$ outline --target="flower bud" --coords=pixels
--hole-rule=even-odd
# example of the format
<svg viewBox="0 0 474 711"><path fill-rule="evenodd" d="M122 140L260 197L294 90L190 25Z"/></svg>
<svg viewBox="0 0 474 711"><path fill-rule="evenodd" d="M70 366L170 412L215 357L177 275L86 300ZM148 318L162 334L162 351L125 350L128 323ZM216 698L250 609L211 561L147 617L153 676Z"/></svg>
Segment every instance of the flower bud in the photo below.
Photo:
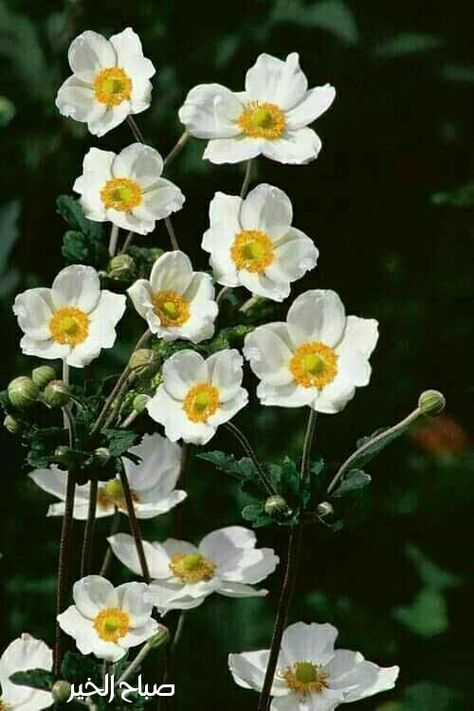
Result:
<svg viewBox="0 0 474 711"><path fill-rule="evenodd" d="M129 367L133 370L137 372L145 372L145 370L154 365L158 363L158 358L154 351L150 349L140 349L135 351L131 356L129 362Z"/></svg>
<svg viewBox="0 0 474 711"><path fill-rule="evenodd" d="M19 434L22 430L22 426L20 422L16 420L13 416L7 415L3 422L4 426L10 433L15 434Z"/></svg>
<svg viewBox="0 0 474 711"><path fill-rule="evenodd" d="M265 501L264 508L266 514L273 517L278 518L286 518L291 516L292 512L287 503L283 497L277 494L271 496Z"/></svg>
<svg viewBox="0 0 474 711"><path fill-rule="evenodd" d="M105 466L109 461L111 456L108 448L104 447L100 447L95 449L93 453L93 458L94 462L101 466Z"/></svg>
<svg viewBox="0 0 474 711"><path fill-rule="evenodd" d="M55 449L54 454L54 460L59 464L67 466L71 463L71 451L70 447L64 445L60 445Z"/></svg>
<svg viewBox="0 0 474 711"><path fill-rule="evenodd" d="M444 409L446 404L446 400L443 394L435 390L425 390L420 396L418 402L418 406L423 415L428 415L435 416L441 413Z"/></svg>
<svg viewBox="0 0 474 711"><path fill-rule="evenodd" d="M334 509L331 503L324 501L319 504L316 508L316 512L319 518L324 518L328 517L334 514Z"/></svg>
<svg viewBox="0 0 474 711"><path fill-rule="evenodd" d="M43 392L42 399L45 404L50 408L63 407L69 402L70 396L69 386L62 380L53 380L48 383Z"/></svg>
<svg viewBox="0 0 474 711"><path fill-rule="evenodd" d="M39 393L39 388L29 376L20 376L11 381L8 386L8 396L10 401L13 406L21 409L31 407L37 400Z"/></svg>
<svg viewBox="0 0 474 711"><path fill-rule="evenodd" d="M58 680L53 684L51 691L52 698L55 703L61 703L66 702L69 700L71 693L71 685L68 681L62 680Z"/></svg>
<svg viewBox="0 0 474 711"><path fill-rule="evenodd" d="M151 399L149 395L143 394L139 394L134 397L133 403L133 408L136 412L141 413L146 410L146 406L150 399Z"/></svg>
<svg viewBox="0 0 474 711"><path fill-rule="evenodd" d="M108 276L114 279L125 279L130 277L134 274L135 263L132 257L127 254L120 254L113 257L110 261L108 267Z"/></svg>
<svg viewBox="0 0 474 711"><path fill-rule="evenodd" d="M42 390L48 383L56 378L56 371L50 366L45 365L35 368L32 372L32 379L35 384Z"/></svg>

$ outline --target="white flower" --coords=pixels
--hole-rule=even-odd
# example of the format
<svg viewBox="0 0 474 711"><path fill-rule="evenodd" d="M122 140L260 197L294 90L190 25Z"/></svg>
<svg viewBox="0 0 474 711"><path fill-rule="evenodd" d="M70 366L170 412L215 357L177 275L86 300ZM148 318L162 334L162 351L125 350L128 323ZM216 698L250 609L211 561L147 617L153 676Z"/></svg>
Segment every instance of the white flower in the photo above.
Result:
<svg viewBox="0 0 474 711"><path fill-rule="evenodd" d="M141 143L134 143L123 149L119 154L94 148L90 149L83 160L83 174L75 181L73 189L81 195L80 201L86 217L91 220L100 222L109 221L119 227L141 234L147 234L154 229L156 221L167 217L172 213L181 209L185 199L179 188L171 182L161 177L164 162L158 151Z"/></svg>
<svg viewBox="0 0 474 711"><path fill-rule="evenodd" d="M229 420L248 403L248 393L241 385L243 374L243 359L235 349L227 349L216 352L206 360L193 350L183 350L174 354L164 363L162 371L163 381L147 405L148 414L156 421L164 426L166 435L172 442L181 438L186 442L197 444L205 444L213 437L218 426Z"/></svg>
<svg viewBox="0 0 474 711"><path fill-rule="evenodd" d="M297 407L308 405L318 412L332 414L340 411L355 394L355 388L368 385L371 373L371 368L368 360L378 340L378 321L350 316L346 317L344 306L336 292L328 290L310 290L300 295L289 309L286 322L270 323L257 328L245 338L244 355L249 360L252 369L261 381L257 389L257 394L262 404L286 407Z"/></svg>
<svg viewBox="0 0 474 711"><path fill-rule="evenodd" d="M214 330L214 322L219 310L213 296L215 292L211 276L203 272L194 272L190 260L187 255L180 251L165 252L157 259L152 269L149 281L140 278L128 289L128 293L137 311L147 321L150 331L166 341L186 338L196 344L213 336Z"/></svg>
<svg viewBox="0 0 474 711"><path fill-rule="evenodd" d="M399 673L399 666L384 668L365 660L361 653L343 649L335 650L334 645L338 632L331 624L306 624L299 622L288 627L284 633L271 693L273 697L270 711L331 711L341 704L356 701L393 688ZM261 691L269 656L269 649L229 655L229 667L235 682L243 688Z"/></svg>
<svg viewBox="0 0 474 711"><path fill-rule="evenodd" d="M20 637L14 640L5 650L0 658L0 709L7 711L18 709L22 711L38 711L49 707L54 703L50 692L35 689L25 686L18 685L10 681L9 676L16 672L38 669L52 670L53 662L52 652L44 642L34 638L24 632Z"/></svg>
<svg viewBox="0 0 474 711"><path fill-rule="evenodd" d="M213 532L204 537L198 547L181 540L169 539L162 543L143 543L151 577L150 592L154 603L162 615L170 609L187 609L199 606L209 594L216 593L230 597L251 597L267 595L267 590L257 590L253 586L266 578L274 571L279 561L272 548L256 548L255 532L239 526L231 526ZM122 563L135 573L140 574L140 565L132 537L127 534L119 533L108 539L113 551Z"/></svg>
<svg viewBox="0 0 474 711"><path fill-rule="evenodd" d="M122 459L129 482L136 516L141 519L152 518L168 512L188 496L185 491L175 489L180 472L181 458L181 447L156 433L152 435L146 435L138 446L130 448L130 452L143 460L137 465L127 458ZM64 516L64 503L66 496L66 480L64 472L53 466L49 469L40 469L33 471L29 475L40 488L58 498L61 502L49 506L48 516ZM107 481L101 481L98 488L96 518L112 516L116 510L126 514L127 508L119 475ZM90 483L76 487L74 507L74 519L87 520L90 495Z"/></svg>
<svg viewBox="0 0 474 711"><path fill-rule="evenodd" d="M319 253L312 240L302 232L292 227L292 205L287 195L281 190L266 184L260 184L250 192L244 200L239 197L217 192L210 205L210 227L203 236L202 247L211 254L210 262L219 283L229 287L244 286L254 294L281 302L290 294L290 283L300 278L309 270L316 266Z"/></svg>
<svg viewBox="0 0 474 711"><path fill-rule="evenodd" d="M73 367L84 367L97 357L103 348L110 348L114 345L116 337L115 327L125 311L126 303L125 296L115 294L107 290L101 290L99 276L92 267L80 265L72 265L61 270L53 281L52 288L32 288L16 296L13 309L24 335L20 343L23 353L46 359L61 359Z"/></svg>
<svg viewBox="0 0 474 711"><path fill-rule="evenodd" d="M303 164L315 159L321 148L321 142L317 134L307 126L324 113L331 105L335 97L335 89L328 84L308 90L308 81L299 66L299 55L293 52L284 61L266 54L261 54L254 65L246 74L245 91L236 93L219 84L205 84L194 87L189 93L179 112L180 119L189 133L198 138L210 139L203 157L216 164L235 163L253 158L261 154L280 163Z"/></svg>
<svg viewBox="0 0 474 711"><path fill-rule="evenodd" d="M151 61L143 56L142 46L139 37L130 27L118 34L111 36L109 40L94 31L86 31L74 39L69 48L68 57L73 75L64 82L57 94L56 105L62 115L87 123L90 132L95 135L102 136L125 120L128 115L140 113L148 108L151 102L151 94L152 86L149 80L155 73L155 69Z"/></svg>
<svg viewBox="0 0 474 711"><path fill-rule="evenodd" d="M116 588L105 578L95 575L89 575L76 582L73 587L73 597L75 604L68 608L57 617L60 626L65 633L74 638L78 650L85 655L92 653L99 658L114 662L123 657L129 648L139 645L151 637L158 630L158 624L151 616L153 604L146 584L135 582L123 584Z"/></svg>

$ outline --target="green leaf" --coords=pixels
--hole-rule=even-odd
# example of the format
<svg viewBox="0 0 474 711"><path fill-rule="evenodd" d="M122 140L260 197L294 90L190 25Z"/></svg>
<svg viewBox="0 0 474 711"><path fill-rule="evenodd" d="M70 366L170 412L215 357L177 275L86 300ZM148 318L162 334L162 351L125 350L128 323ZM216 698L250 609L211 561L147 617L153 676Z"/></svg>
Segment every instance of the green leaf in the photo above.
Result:
<svg viewBox="0 0 474 711"><path fill-rule="evenodd" d="M365 448L364 450L354 458L351 464L353 468L363 467L377 455L387 446L405 433L409 426L407 427L398 429L393 432L388 431L392 428L381 428L377 430L370 436L362 438L357 441L357 449ZM379 439L376 439L384 433L385 431L387 434ZM373 444L370 443L374 440Z"/></svg>
<svg viewBox="0 0 474 711"><path fill-rule="evenodd" d="M306 5L300 0L281 0L276 5L273 14L273 20L289 22L307 28L315 27L330 32L335 35L341 40L350 44L356 44L359 39L359 33L354 15L346 3L341 0L327 0L322 2Z"/></svg>
<svg viewBox="0 0 474 711"><path fill-rule="evenodd" d="M100 267L107 264L109 257L102 223L90 221L86 218L79 201L69 196L63 195L57 198L57 208L59 213L73 229L66 232L63 239L62 253L68 263L74 263L81 262L96 267Z"/></svg>
<svg viewBox="0 0 474 711"><path fill-rule="evenodd" d="M274 519L266 514L262 504L249 504L242 509L241 514L244 520L248 521L252 524L253 528L257 528L267 526L275 523Z"/></svg>
<svg viewBox="0 0 474 711"><path fill-rule="evenodd" d="M65 439L65 432L63 428L56 427L40 428L33 426L24 436L24 440L29 449L27 459L28 464L35 468L44 468L50 465L54 451L59 445L66 444Z"/></svg>
<svg viewBox="0 0 474 711"><path fill-rule="evenodd" d="M63 239L62 253L68 263L74 263L83 262L88 259L89 249L88 239L81 232L73 231L67 231L64 236Z"/></svg>
<svg viewBox="0 0 474 711"><path fill-rule="evenodd" d="M444 45L444 40L440 36L431 34L406 32L397 35L376 46L373 51L375 55L382 58L398 58L407 56L416 53L429 51L440 48Z"/></svg>
<svg viewBox="0 0 474 711"><path fill-rule="evenodd" d="M443 206L451 206L465 208L474 208L474 182L472 182L448 191L436 193L431 198L433 204Z"/></svg>
<svg viewBox="0 0 474 711"><path fill-rule="evenodd" d="M462 581L458 576L451 572L443 569L427 557L421 550L414 546L408 545L406 549L406 555L412 561L423 584L431 589L440 591L459 586Z"/></svg>
<svg viewBox="0 0 474 711"><path fill-rule="evenodd" d="M101 666L99 662L90 657L68 651L65 655L61 667L61 676L66 680L72 683L81 683L89 678L96 684L101 682L102 677Z"/></svg>
<svg viewBox="0 0 474 711"><path fill-rule="evenodd" d="M25 686L47 691L51 690L55 680L54 674L48 670L35 668L30 670L14 672L9 678L9 680L18 685Z"/></svg>
<svg viewBox="0 0 474 711"><path fill-rule="evenodd" d="M197 455L198 458L211 463L219 470L231 475L242 481L247 481L256 479L258 475L254 464L251 459L247 458L236 460L234 456L220 451L214 451L201 453Z"/></svg>
<svg viewBox="0 0 474 711"><path fill-rule="evenodd" d="M371 482L371 476L362 470L355 469L351 469L343 478L336 489L332 494L333 497L338 497L358 491L368 486Z"/></svg>
<svg viewBox="0 0 474 711"><path fill-rule="evenodd" d="M103 231L102 223L91 221L86 218L79 201L69 195L62 195L57 198L56 204L58 212L73 229L82 233L88 237L98 237L102 235Z"/></svg>
<svg viewBox="0 0 474 711"><path fill-rule="evenodd" d="M467 700L463 698L463 695L456 689L429 682L421 682L408 687L405 691L403 698L403 711L462 711L467 708L466 704Z"/></svg>
<svg viewBox="0 0 474 711"><path fill-rule="evenodd" d="M444 596L441 592L425 587L416 596L410 605L396 608L393 613L393 617L415 634L425 638L430 638L436 635L446 632L449 626L447 606Z"/></svg>
<svg viewBox="0 0 474 711"><path fill-rule="evenodd" d="M139 437L137 433L130 430L122 429L107 429L102 432L107 441L107 446L112 457L118 457L126 453L129 448L136 444Z"/></svg>

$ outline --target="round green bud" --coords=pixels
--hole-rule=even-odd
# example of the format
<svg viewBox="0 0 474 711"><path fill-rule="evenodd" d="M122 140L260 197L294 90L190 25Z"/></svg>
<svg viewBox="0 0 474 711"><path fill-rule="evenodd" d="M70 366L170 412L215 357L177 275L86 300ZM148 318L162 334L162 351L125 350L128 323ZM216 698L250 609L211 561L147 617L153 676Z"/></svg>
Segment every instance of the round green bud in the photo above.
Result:
<svg viewBox="0 0 474 711"><path fill-rule="evenodd" d="M13 406L22 409L30 407L37 401L39 393L39 388L29 376L20 376L11 381L8 386L8 396L10 401Z"/></svg>
<svg viewBox="0 0 474 711"><path fill-rule="evenodd" d="M54 460L59 464L65 465L69 465L71 461L71 451L70 447L64 445L60 445L55 449L54 454Z"/></svg>
<svg viewBox="0 0 474 711"><path fill-rule="evenodd" d="M292 512L287 503L283 497L279 495L272 495L265 501L264 508L266 514L273 517L280 518L285 518L291 516Z"/></svg>
<svg viewBox="0 0 474 711"><path fill-rule="evenodd" d="M68 681L62 680L58 680L53 684L51 691L52 698L55 703L60 703L67 702L71 694L71 685Z"/></svg>
<svg viewBox="0 0 474 711"><path fill-rule="evenodd" d="M105 447L99 447L94 450L93 454L93 458L94 462L101 466L105 466L110 460L111 455L109 449Z"/></svg>
<svg viewBox="0 0 474 711"><path fill-rule="evenodd" d="M150 399L151 399L149 395L143 394L139 394L134 397L133 403L133 408L136 412L141 413L146 410L146 406Z"/></svg>
<svg viewBox="0 0 474 711"><path fill-rule="evenodd" d="M43 392L42 399L45 404L50 408L63 407L70 401L70 393L68 385L63 380L53 380L48 383Z"/></svg>
<svg viewBox="0 0 474 711"><path fill-rule="evenodd" d="M125 279L132 276L135 268L135 263L132 257L127 254L119 254L111 259L108 266L108 276L114 279Z"/></svg>
<svg viewBox="0 0 474 711"><path fill-rule="evenodd" d="M420 396L418 402L418 406L423 415L428 415L435 416L441 413L444 409L446 404L446 400L443 394L435 390L425 390Z"/></svg>
<svg viewBox="0 0 474 711"><path fill-rule="evenodd" d="M7 415L4 419L3 423L5 428L12 434L17 434L21 433L22 429L21 423L16 420L13 416Z"/></svg>
<svg viewBox="0 0 474 711"><path fill-rule="evenodd" d="M334 509L331 503L324 501L319 504L316 508L317 515L321 518L325 518L334 514Z"/></svg>
<svg viewBox="0 0 474 711"><path fill-rule="evenodd" d="M35 384L41 389L45 387L48 383L56 378L56 373L55 369L50 366L45 365L35 368L32 372L32 379Z"/></svg>
<svg viewBox="0 0 474 711"><path fill-rule="evenodd" d="M131 356L129 362L129 366L133 371L138 372L143 372L149 368L157 364L158 358L154 351L150 349L137 349Z"/></svg>

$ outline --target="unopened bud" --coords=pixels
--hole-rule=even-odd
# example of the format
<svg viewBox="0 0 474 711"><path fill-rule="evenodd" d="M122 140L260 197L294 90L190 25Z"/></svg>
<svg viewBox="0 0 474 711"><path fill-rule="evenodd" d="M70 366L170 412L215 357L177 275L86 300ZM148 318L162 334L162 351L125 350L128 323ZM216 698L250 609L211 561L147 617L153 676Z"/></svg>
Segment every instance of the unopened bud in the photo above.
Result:
<svg viewBox="0 0 474 711"><path fill-rule="evenodd" d="M134 397L133 403L133 408L136 412L141 413L145 411L147 404L151 398L149 395L143 394L139 394Z"/></svg>
<svg viewBox="0 0 474 711"><path fill-rule="evenodd" d="M13 406L21 409L31 407L37 400L39 393L39 388L29 376L20 376L11 381L8 386L8 396L10 401Z"/></svg>
<svg viewBox="0 0 474 711"><path fill-rule="evenodd" d="M93 453L93 458L94 462L101 466L105 466L109 461L111 456L108 448L104 447L100 447L95 449Z"/></svg>
<svg viewBox="0 0 474 711"><path fill-rule="evenodd" d="M10 433L14 434L18 434L22 431L22 427L21 423L16 420L13 416L7 415L3 422L4 426Z"/></svg>
<svg viewBox="0 0 474 711"><path fill-rule="evenodd" d="M53 380L48 383L43 392L42 399L45 404L50 408L63 407L69 402L70 396L69 386L62 380Z"/></svg>
<svg viewBox="0 0 474 711"><path fill-rule="evenodd" d="M56 378L56 373L55 369L50 366L44 365L46 366L40 366L36 368L32 371L32 379L35 384L42 390L48 383Z"/></svg>
<svg viewBox="0 0 474 711"><path fill-rule="evenodd" d="M291 516L292 512L284 498L280 495L276 494L271 496L265 501L264 508L266 514L273 517L278 518L286 518Z"/></svg>
<svg viewBox="0 0 474 711"><path fill-rule="evenodd" d="M59 680L54 683L51 690L51 694L54 702L57 703L67 702L71 695L71 684L67 681L63 680Z"/></svg>
<svg viewBox="0 0 474 711"><path fill-rule="evenodd" d="M71 450L68 446L62 445L56 448L54 452L54 460L59 464L65 465L69 465L71 461Z"/></svg>
<svg viewBox="0 0 474 711"><path fill-rule="evenodd" d="M158 363L158 358L154 351L150 349L137 349L131 356L129 362L129 367L134 371L139 372L143 372L150 367Z"/></svg>
<svg viewBox="0 0 474 711"><path fill-rule="evenodd" d="M115 279L125 279L132 276L134 272L135 263L132 257L127 254L119 254L111 259L108 266L108 276Z"/></svg>
<svg viewBox="0 0 474 711"><path fill-rule="evenodd" d="M319 504L316 508L317 515L321 518L325 518L334 514L334 509L331 503L324 501Z"/></svg>
<svg viewBox="0 0 474 711"><path fill-rule="evenodd" d="M446 404L446 400L443 394L435 390L425 390L420 396L418 402L418 406L423 415L428 415L435 416L441 413L444 409Z"/></svg>

